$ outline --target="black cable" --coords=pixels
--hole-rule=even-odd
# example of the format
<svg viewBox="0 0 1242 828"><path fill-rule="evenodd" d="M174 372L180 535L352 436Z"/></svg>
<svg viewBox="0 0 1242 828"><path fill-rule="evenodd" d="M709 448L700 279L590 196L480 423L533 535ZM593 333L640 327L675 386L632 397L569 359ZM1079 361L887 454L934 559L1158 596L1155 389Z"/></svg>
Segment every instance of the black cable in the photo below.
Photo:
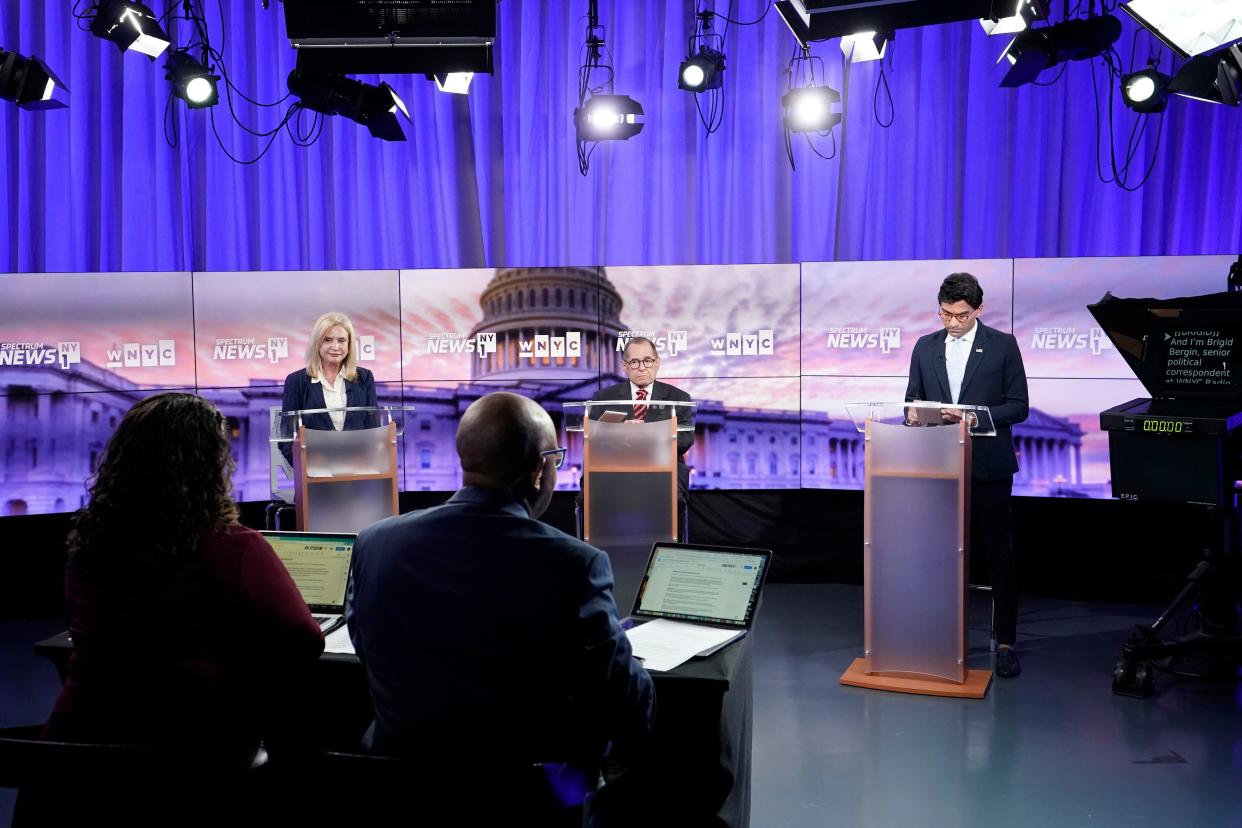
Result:
<svg viewBox="0 0 1242 828"><path fill-rule="evenodd" d="M271 149L279 131L272 133L266 145L255 158L248 160L243 160L235 156L225 145L219 133L214 116L214 108L210 109L210 120L213 133L222 152L234 162L243 165L253 165L262 159ZM294 104L286 113L282 126L291 118L299 105Z"/></svg>
<svg viewBox="0 0 1242 828"><path fill-rule="evenodd" d="M826 156L817 149L813 141L808 133L803 133L808 145L816 155L825 160L831 160L837 156L838 149L834 133L830 130L828 134L832 138L833 146L832 153Z"/></svg>
<svg viewBox="0 0 1242 828"><path fill-rule="evenodd" d="M724 20L730 24L742 26L752 26L762 22L769 12L772 5L772 0L768 0L763 12L759 17L752 21L745 22L735 20L727 16L713 10L711 14ZM732 9L732 1L729 8Z"/></svg>
<svg viewBox="0 0 1242 828"><path fill-rule="evenodd" d="M881 61L875 89L873 93L873 114L879 126L886 129L892 126L895 120L895 109L891 92L887 79L882 61ZM890 117L886 123L880 118L879 111L879 95L881 83L883 83L889 106L890 112Z"/></svg>
<svg viewBox="0 0 1242 828"><path fill-rule="evenodd" d="M1037 80L1032 81L1033 85L1048 87L1055 85L1063 76L1069 64L1067 60L1066 62L1062 62L1061 67L1056 76L1051 80L1047 82L1041 82Z"/></svg>

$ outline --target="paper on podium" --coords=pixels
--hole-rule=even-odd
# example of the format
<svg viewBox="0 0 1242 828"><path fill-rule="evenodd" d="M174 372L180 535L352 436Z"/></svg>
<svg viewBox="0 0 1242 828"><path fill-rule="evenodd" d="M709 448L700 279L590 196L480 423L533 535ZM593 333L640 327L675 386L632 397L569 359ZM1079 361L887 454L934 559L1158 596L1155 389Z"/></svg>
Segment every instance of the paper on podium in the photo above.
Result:
<svg viewBox="0 0 1242 828"><path fill-rule="evenodd" d="M324 650L327 653L346 654L354 654L355 650L349 635L348 628L343 625L326 636Z"/></svg>
<svg viewBox="0 0 1242 828"><path fill-rule="evenodd" d="M715 648L745 634L745 630L733 629L723 629L665 619L656 619L627 630L627 634L635 655L642 660L647 671L666 671L671 670L703 651Z"/></svg>

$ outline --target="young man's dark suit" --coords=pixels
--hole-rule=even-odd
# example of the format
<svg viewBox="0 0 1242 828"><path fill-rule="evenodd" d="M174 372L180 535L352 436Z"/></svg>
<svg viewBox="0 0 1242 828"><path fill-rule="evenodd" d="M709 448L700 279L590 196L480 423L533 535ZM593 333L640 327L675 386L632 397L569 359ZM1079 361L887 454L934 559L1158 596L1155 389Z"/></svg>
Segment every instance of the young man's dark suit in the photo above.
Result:
<svg viewBox="0 0 1242 828"><path fill-rule="evenodd" d="M672 407L658 405L658 401L662 400L675 402L692 402L690 395L681 389L657 380L649 385L648 411L643 421L649 422L667 420L673 413ZM677 435L678 457L679 495L684 502L689 483L689 471L685 461L685 455L694 442L694 431L679 431ZM629 401L633 399L629 380L603 389L593 397L593 401ZM678 419L682 422L692 422L692 414L678 412ZM603 409L593 410L591 416L596 420L602 415ZM618 407L618 412L623 410L630 416L633 409L627 407Z"/></svg>
<svg viewBox="0 0 1242 828"><path fill-rule="evenodd" d="M991 576L995 606L995 626L998 644L1013 644L1016 637L1018 585L1012 538L1011 498L1013 476L1019 468L1013 446L1011 425L1025 421L1029 411L1028 387L1016 338L978 322L957 403L988 407L997 431L996 437L982 437L972 440L971 538L972 552L986 556ZM921 337L913 349L906 400L952 402L945 355L946 329Z"/></svg>

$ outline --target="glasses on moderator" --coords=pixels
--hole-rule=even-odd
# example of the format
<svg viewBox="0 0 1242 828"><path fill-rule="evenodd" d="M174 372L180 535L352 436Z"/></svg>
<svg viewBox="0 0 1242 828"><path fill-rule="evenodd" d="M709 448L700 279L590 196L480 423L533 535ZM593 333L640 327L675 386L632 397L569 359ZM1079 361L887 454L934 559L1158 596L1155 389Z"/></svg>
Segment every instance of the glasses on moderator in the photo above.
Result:
<svg viewBox="0 0 1242 828"><path fill-rule="evenodd" d="M938 314L941 319L946 322L952 319L956 319L958 322L963 323L967 322L975 311L972 308L972 310L960 313L954 313L948 312L943 309L939 309Z"/></svg>
<svg viewBox="0 0 1242 828"><path fill-rule="evenodd" d="M641 368L650 368L656 363L657 359L649 357L646 358L623 360L623 364L634 370Z"/></svg>
<svg viewBox="0 0 1242 828"><path fill-rule="evenodd" d="M554 467L558 469L563 466L568 448L562 447L552 449L540 452L540 457L553 457Z"/></svg>

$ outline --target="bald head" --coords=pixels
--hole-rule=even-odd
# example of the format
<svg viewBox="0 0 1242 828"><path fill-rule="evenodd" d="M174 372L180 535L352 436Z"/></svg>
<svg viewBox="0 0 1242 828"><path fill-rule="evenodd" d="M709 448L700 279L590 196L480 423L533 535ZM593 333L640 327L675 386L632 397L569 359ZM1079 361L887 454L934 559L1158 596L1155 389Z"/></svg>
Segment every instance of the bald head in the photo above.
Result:
<svg viewBox="0 0 1242 828"><path fill-rule="evenodd" d="M529 398L506 392L487 394L470 405L461 419L456 436L456 448L460 458L464 484L506 489L516 480L540 468L540 452L556 446L556 434L550 417L540 405Z"/></svg>

